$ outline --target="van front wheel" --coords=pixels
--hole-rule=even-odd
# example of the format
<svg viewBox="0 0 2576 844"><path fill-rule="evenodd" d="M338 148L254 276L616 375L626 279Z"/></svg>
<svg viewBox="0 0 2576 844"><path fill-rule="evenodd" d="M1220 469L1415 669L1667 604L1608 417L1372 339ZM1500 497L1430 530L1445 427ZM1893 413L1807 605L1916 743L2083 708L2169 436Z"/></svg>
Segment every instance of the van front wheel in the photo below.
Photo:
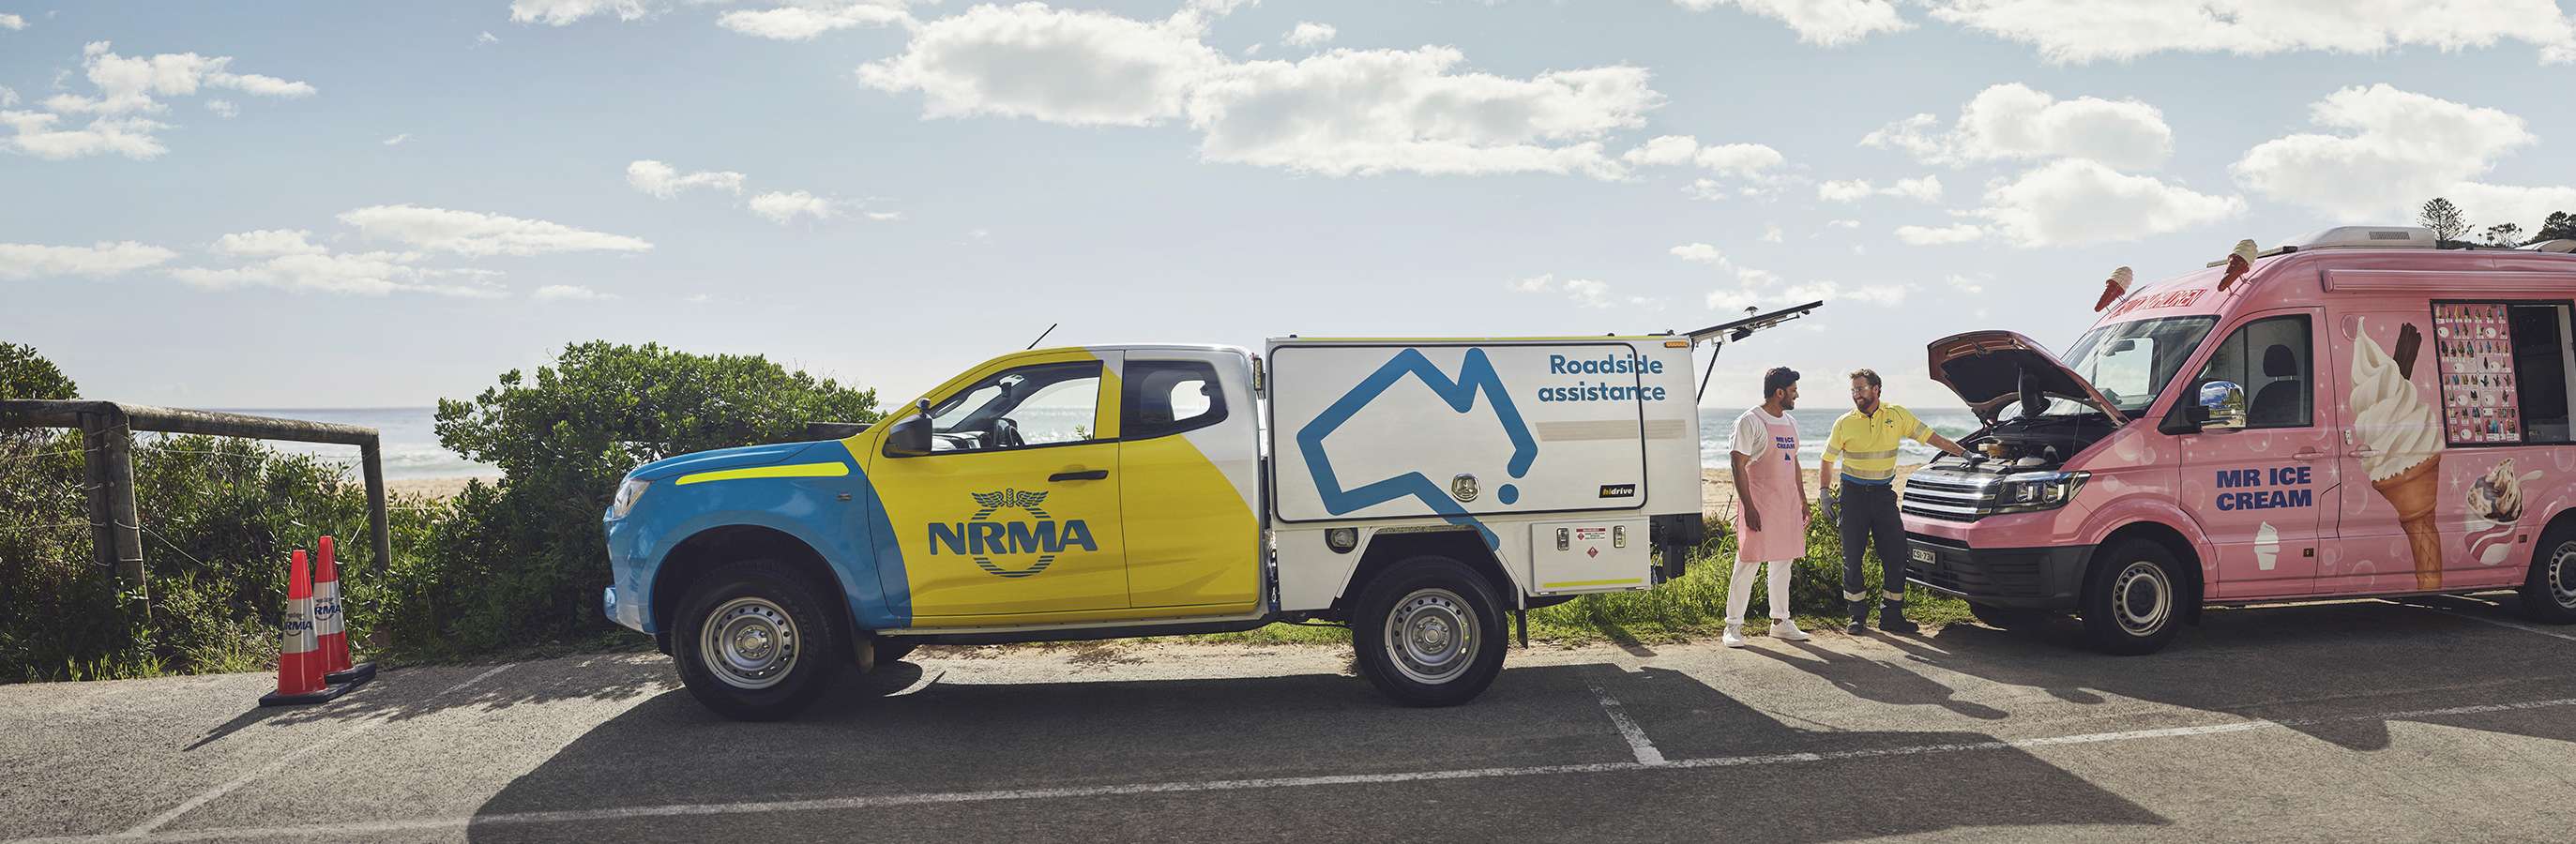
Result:
<svg viewBox="0 0 2576 844"><path fill-rule="evenodd" d="M1463 703L1479 695L1497 676L1504 658L1505 628L1501 604L1487 580L1465 564L1445 557L1426 556L1403 560L1371 579L1361 594L1351 626L1360 671L1385 695L1408 706L1447 706Z"/></svg>
<svg viewBox="0 0 2576 844"><path fill-rule="evenodd" d="M2555 624L2576 624L2576 531L2562 527L2548 532L2535 550L2531 570L2520 592L2524 614L2534 620Z"/></svg>
<svg viewBox="0 0 2576 844"><path fill-rule="evenodd" d="M2185 600L2198 600L2198 596L2183 596L2179 590L2178 563L2164 546L2150 541L2133 539L2108 548L2095 560L2081 604L2081 616L2089 638L2099 650L2120 655L2141 655L2161 650L2177 632Z"/></svg>

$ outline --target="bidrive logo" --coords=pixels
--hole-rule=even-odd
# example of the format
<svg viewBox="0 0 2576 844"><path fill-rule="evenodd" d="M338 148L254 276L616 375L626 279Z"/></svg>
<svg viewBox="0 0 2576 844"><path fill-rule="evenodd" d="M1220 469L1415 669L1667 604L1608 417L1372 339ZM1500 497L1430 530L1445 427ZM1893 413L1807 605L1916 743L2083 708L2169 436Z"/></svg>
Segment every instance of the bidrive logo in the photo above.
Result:
<svg viewBox="0 0 2576 844"><path fill-rule="evenodd" d="M949 554L969 556L982 571L1004 578L1028 577L1041 573L1067 548L1078 547L1085 551L1097 551L1096 543L1084 519L1056 520L1040 506L1049 493L1010 490L970 494L979 507L965 522L928 524L929 554L938 556L944 547ZM1019 569L1005 568L995 562L995 557L1023 557L1035 555L1034 561ZM1028 515L1028 520L1000 521L992 519L997 512L1016 508Z"/></svg>

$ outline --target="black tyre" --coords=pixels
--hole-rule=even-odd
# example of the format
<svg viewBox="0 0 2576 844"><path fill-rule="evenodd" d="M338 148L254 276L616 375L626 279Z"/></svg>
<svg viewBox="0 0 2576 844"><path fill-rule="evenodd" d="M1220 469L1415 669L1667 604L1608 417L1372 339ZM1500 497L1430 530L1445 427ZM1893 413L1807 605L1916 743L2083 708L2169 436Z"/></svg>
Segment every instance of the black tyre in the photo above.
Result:
<svg viewBox="0 0 2576 844"><path fill-rule="evenodd" d="M1988 626L2004 630L2021 630L2042 626L2049 622L2057 613L2039 609L2006 607L1977 603L1970 603L1971 614L1980 622Z"/></svg>
<svg viewBox="0 0 2576 844"><path fill-rule="evenodd" d="M2576 624L2576 531L2562 527L2549 530L2535 548L2530 572L2520 592L2523 613L2533 620L2554 624Z"/></svg>
<svg viewBox="0 0 2576 844"><path fill-rule="evenodd" d="M686 688L705 706L731 719L751 721L776 720L794 716L824 691L836 666L847 663L840 636L821 589L792 569L771 559L732 563L699 579L684 597L673 634L673 654Z"/></svg>
<svg viewBox="0 0 2576 844"><path fill-rule="evenodd" d="M1371 579L1360 595L1350 624L1361 674L1387 696L1407 706L1447 706L1463 703L1479 695L1499 674L1507 644L1502 604L1486 578L1464 564L1446 557L1424 556L1403 560Z"/></svg>
<svg viewBox="0 0 2576 844"><path fill-rule="evenodd" d="M2164 546L2150 541L2133 539L2108 547L2095 557L2081 600L2081 614L2088 637L2097 649L2114 654L2135 656L2161 650L2178 631L2186 601L2198 601L2199 595L2182 595L2179 564Z"/></svg>
<svg viewBox="0 0 2576 844"><path fill-rule="evenodd" d="M917 646L916 642L903 639L878 638L873 641L874 663L880 667L894 663L913 652Z"/></svg>

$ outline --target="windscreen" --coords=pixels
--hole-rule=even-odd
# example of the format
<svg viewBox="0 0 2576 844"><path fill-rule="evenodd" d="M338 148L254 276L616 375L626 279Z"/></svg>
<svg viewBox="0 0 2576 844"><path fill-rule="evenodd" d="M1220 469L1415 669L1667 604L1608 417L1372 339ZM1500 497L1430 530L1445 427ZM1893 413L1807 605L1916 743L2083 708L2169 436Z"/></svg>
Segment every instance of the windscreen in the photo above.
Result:
<svg viewBox="0 0 2576 844"><path fill-rule="evenodd" d="M2136 418L2154 404L2160 391L2172 383L2185 361L2217 321L2212 315L2126 321L2102 326L2085 333L2070 348L2065 358L2069 368L2095 386L2123 415ZM2057 401L2045 412L2055 414L2084 412L2082 405L2071 401Z"/></svg>

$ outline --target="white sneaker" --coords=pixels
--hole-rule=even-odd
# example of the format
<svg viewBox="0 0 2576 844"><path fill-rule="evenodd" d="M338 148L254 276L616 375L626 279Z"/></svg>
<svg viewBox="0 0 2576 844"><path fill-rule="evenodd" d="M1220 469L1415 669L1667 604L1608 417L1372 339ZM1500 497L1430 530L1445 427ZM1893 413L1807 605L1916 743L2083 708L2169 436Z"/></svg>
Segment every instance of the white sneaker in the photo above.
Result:
<svg viewBox="0 0 2576 844"><path fill-rule="evenodd" d="M1747 641L1742 634L1741 624L1730 624L1725 626L1721 640L1723 646L1731 648L1741 648L1746 646Z"/></svg>
<svg viewBox="0 0 2576 844"><path fill-rule="evenodd" d="M1774 638L1790 641L1807 641L1812 637L1796 626L1793 621L1783 619L1773 621L1769 629L1769 635Z"/></svg>

